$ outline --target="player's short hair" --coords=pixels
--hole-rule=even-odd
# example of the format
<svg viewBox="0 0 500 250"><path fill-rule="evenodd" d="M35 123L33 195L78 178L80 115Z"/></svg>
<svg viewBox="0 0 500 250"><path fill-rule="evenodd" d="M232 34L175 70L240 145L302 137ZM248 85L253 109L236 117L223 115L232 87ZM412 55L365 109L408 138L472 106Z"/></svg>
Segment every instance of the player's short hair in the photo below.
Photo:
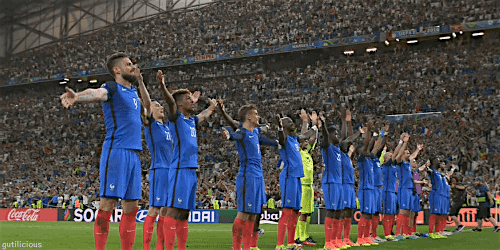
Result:
<svg viewBox="0 0 500 250"><path fill-rule="evenodd" d="M247 105L245 105L240 108L238 112L239 121L244 122L246 121L246 117L248 113L252 110L257 110L257 107L255 105L251 104Z"/></svg>
<svg viewBox="0 0 500 250"><path fill-rule="evenodd" d="M114 73L113 69L121 60L121 59L129 57L124 53L122 52L118 52L109 56L106 63L108 71L113 77L115 77L115 73Z"/></svg>
<svg viewBox="0 0 500 250"><path fill-rule="evenodd" d="M191 92L187 89L179 89L174 91L173 90L172 95L173 97L176 102L180 99L180 97L186 94L191 94Z"/></svg>

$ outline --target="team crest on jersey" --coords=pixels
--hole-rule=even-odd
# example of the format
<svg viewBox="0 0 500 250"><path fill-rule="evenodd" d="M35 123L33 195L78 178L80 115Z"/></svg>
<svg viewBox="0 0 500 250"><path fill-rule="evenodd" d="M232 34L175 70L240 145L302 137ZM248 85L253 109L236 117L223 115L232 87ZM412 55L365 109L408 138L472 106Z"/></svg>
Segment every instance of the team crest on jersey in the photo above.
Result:
<svg viewBox="0 0 500 250"><path fill-rule="evenodd" d="M110 184L110 190L113 191L115 187L115 185L114 184Z"/></svg>
<svg viewBox="0 0 500 250"><path fill-rule="evenodd" d="M300 151L300 149L298 144L295 144L296 149L299 153Z"/></svg>

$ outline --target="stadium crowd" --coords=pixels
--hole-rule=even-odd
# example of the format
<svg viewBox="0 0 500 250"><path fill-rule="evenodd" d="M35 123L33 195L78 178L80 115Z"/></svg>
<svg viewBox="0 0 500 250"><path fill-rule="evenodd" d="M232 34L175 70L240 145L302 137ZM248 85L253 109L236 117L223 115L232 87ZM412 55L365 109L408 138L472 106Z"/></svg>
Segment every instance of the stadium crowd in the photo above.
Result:
<svg viewBox="0 0 500 250"><path fill-rule="evenodd" d="M429 27L485 20L491 20L500 18L499 0L483 0L479 1L461 0L419 0L401 1L397 0L373 1L350 0L346 1L320 0L299 0L295 1L275 0L253 0L251 1L218 1L200 8L164 13L138 22L117 24L81 38L63 40L4 59L0 67L0 81L6 82L12 79L27 81L33 77L47 77L53 74L69 74L81 71L106 68L102 58L118 50L124 51L139 62L148 62L220 53L234 53L239 50L243 50L361 35L365 35L423 27ZM108 34L118 34L112 38Z"/></svg>
<svg viewBox="0 0 500 250"><path fill-rule="evenodd" d="M187 88L201 91L205 97L224 98L229 114L234 117L239 106L251 103L257 104L262 116L261 124L272 123L274 114L282 112L299 122L298 111L303 108L312 111L331 110L332 105L338 110L343 106L351 108L355 129L367 122L378 124L385 123L384 115L440 111L442 118L392 123L391 136L399 135L403 131L409 132L416 142L425 144L430 152L441 154L448 162L457 164L465 183L472 184L473 177L482 176L492 190L500 190L500 148L499 91L500 51L497 38L481 43L450 42L439 48L400 50L366 56L344 57L333 57L302 67L283 66L274 70L260 60L203 64L186 69L168 68L164 70L169 89ZM95 202L99 185L98 176L99 153L105 132L100 104L92 103L66 110L60 106L58 95L53 89L39 92L20 92L2 97L1 102L0 130L9 131L2 134L1 174L2 184L0 207L11 207L14 199L24 208L42 198L44 207L68 205L73 206L78 198L84 206L99 206ZM199 133L200 167L197 207L209 208L215 199L221 200L222 208L235 205L235 191L234 180L237 173L238 157L234 145L221 137L221 126L227 126L216 112L202 127ZM275 149L262 147L263 168L268 196L280 201L278 181L279 157ZM149 185L147 179L150 158L144 142L144 150L141 154L143 169L143 198L140 202L141 207L147 207ZM314 178L320 181L322 172L321 154L317 150L313 155L315 166ZM148 85L152 98L162 100L158 85L152 79ZM316 205L323 205L320 182L314 183ZM334 127L340 131L339 120L332 112L326 114ZM201 98L197 108L202 109L208 102ZM280 64L282 57L276 56L271 64ZM271 124L270 138L276 138L273 128L276 124ZM427 157L421 157L419 163L423 164ZM416 145L410 145L410 150L416 149ZM156 72L145 71L152 75Z"/></svg>

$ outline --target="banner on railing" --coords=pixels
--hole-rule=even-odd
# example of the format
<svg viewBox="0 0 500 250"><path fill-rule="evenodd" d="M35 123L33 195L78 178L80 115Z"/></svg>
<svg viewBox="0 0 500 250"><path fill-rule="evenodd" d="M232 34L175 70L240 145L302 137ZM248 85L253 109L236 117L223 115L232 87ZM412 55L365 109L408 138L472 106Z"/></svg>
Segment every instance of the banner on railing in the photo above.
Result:
<svg viewBox="0 0 500 250"><path fill-rule="evenodd" d="M422 120L430 118L434 118L436 119L441 117L441 112L430 112L426 113L422 113L408 114L388 115L386 117L387 120L394 123L395 122L411 121L415 121Z"/></svg>
<svg viewBox="0 0 500 250"><path fill-rule="evenodd" d="M20 208L18 209L0 209L0 221L13 221L26 222L47 221L57 221L57 209L36 209Z"/></svg>
<svg viewBox="0 0 500 250"><path fill-rule="evenodd" d="M490 28L500 27L500 20L485 20L487 21L483 21L467 23L463 24L464 30L467 31L472 30L476 30Z"/></svg>
<svg viewBox="0 0 500 250"><path fill-rule="evenodd" d="M67 210L60 209L56 215L56 219L60 221L90 222L94 221L98 213L98 211L94 209L65 209ZM188 219L188 223L219 223L219 215L218 210L194 210L190 212ZM120 222L123 213L123 209L115 209L112 214L109 222ZM136 222L144 222L148 212L148 210L142 209L137 212L136 218Z"/></svg>

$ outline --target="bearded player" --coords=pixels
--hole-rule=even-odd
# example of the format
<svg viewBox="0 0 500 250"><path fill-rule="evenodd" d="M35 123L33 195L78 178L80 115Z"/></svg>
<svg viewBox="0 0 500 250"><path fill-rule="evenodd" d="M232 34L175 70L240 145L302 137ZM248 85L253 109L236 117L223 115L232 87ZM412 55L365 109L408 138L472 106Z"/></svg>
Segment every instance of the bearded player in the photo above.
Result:
<svg viewBox="0 0 500 250"><path fill-rule="evenodd" d="M141 165L138 152L142 151L142 140L141 103L134 84L144 85L142 77L139 70L125 54L117 53L110 56L107 60L107 66L109 73L113 76L114 81L107 82L97 89L88 89L77 93L66 87L66 92L60 97L62 105L67 109L75 103L90 102L102 102L106 130L106 136L102 148L100 164L100 198L99 209L95 221L94 228L95 246L97 250L104 250L108 236L110 218L113 210L120 198L123 209L123 215L120 222L119 230L122 249L131 250L135 241L136 221L136 216L138 209L138 200L142 198L141 177ZM140 87L141 96L148 95L145 88Z"/></svg>

